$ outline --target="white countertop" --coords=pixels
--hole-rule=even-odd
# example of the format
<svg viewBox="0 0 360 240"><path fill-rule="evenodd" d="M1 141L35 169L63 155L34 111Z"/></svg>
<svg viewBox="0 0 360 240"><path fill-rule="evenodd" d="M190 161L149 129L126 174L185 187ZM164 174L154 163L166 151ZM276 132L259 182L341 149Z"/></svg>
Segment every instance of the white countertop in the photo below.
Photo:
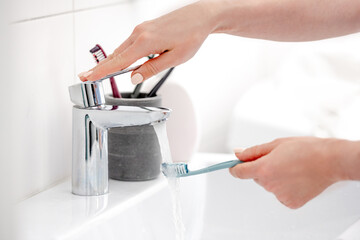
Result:
<svg viewBox="0 0 360 240"><path fill-rule="evenodd" d="M109 185L109 194L99 196L89 197L73 195L71 192L71 183L70 179L50 189L40 193L20 203L18 207L18 231L19 239L51 239L56 236L63 236L69 234L83 226L101 217L106 217L111 214L115 208L117 214L121 211L126 209L136 204L151 195L167 186L166 180L162 175L156 179L151 181L137 182L126 182L110 180Z"/></svg>
<svg viewBox="0 0 360 240"><path fill-rule="evenodd" d="M109 194L94 197L78 196L71 193L71 179L70 179L23 201L17 206L17 227L18 239L24 240L55 239L74 239L71 237L77 231L83 231L84 227L104 218L110 218L137 204L154 195L167 187L167 181L161 173L158 178L150 181L128 182L123 181L109 180ZM194 155L193 161L200 161L205 160L214 162L233 158L233 154L212 154L200 153ZM169 204L171 209L171 200L168 198ZM169 195L168 191L166 188L166 194Z"/></svg>

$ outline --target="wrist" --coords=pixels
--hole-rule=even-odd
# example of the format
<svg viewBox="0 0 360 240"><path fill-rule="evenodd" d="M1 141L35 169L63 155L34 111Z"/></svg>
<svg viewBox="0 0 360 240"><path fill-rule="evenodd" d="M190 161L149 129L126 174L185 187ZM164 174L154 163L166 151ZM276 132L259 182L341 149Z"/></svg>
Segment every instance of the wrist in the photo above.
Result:
<svg viewBox="0 0 360 240"><path fill-rule="evenodd" d="M221 6L223 5L223 1L217 0L201 0L193 4L200 8L202 13L203 13L204 24L206 29L207 29L209 34L216 32L221 22L221 17L224 10L225 9Z"/></svg>
<svg viewBox="0 0 360 240"><path fill-rule="evenodd" d="M261 5L256 2L258 1L247 1L221 0L201 0L193 4L197 7L200 7L201 11L204 13L204 17L209 34L214 33L220 33L235 34L242 30L240 29L245 29L246 22L246 18L250 18L255 17L260 10Z"/></svg>
<svg viewBox="0 0 360 240"><path fill-rule="evenodd" d="M348 145L345 152L343 153L347 156L344 156L344 171L346 175L345 176L345 180L360 180L360 141L347 141L347 145Z"/></svg>
<svg viewBox="0 0 360 240"><path fill-rule="evenodd" d="M249 21L254 18L258 18L261 11L262 5L257 2L259 1L245 1L223 0L204 0L199 2L206 4L207 8L211 13L212 18L211 22L212 26L212 33L223 33L237 35L242 32L245 31L249 24Z"/></svg>
<svg viewBox="0 0 360 240"><path fill-rule="evenodd" d="M337 140L334 144L332 149L333 153L333 159L335 163L335 175L338 181L343 180L360 180L360 141Z"/></svg>

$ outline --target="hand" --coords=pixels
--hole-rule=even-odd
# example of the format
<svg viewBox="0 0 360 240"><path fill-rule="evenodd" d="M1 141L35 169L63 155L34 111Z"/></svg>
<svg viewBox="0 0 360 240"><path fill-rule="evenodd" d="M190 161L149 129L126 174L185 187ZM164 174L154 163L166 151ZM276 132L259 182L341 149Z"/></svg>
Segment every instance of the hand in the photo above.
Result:
<svg viewBox="0 0 360 240"><path fill-rule="evenodd" d="M337 181L356 178L353 174L359 175L360 165L359 142L354 142L335 139L324 139L309 137L296 137L294 138L288 138L278 139L272 142L249 148L243 151L237 151L236 154L239 160L247 161L247 163L240 164L230 169L230 173L235 177L243 179L251 178L270 192L274 193L278 200L289 208L295 209L300 207L319 194L329 186Z"/></svg>
<svg viewBox="0 0 360 240"><path fill-rule="evenodd" d="M93 81L101 78L108 74L126 68L141 58L153 54L160 54L155 58L148 61L141 67L132 73L132 83L137 84L154 75L166 69L183 63L191 58L197 51L210 33L226 33L240 36L282 41L304 41L315 40L358 32L360 27L359 1L348 0L336 1L319 1L315 4L313 0L298 1L284 0L280 5L278 0L239 1L221 0L199 1L156 19L138 25L128 39L124 42L105 60L89 71L78 74L82 81ZM327 13L319 15L319 11Z"/></svg>
<svg viewBox="0 0 360 240"><path fill-rule="evenodd" d="M136 27L128 39L124 42L105 60L90 71L79 74L80 80L85 81L89 80L92 81L97 80L113 72L126 68L139 59L147 56L151 54L159 54L159 56L146 62L138 69L132 73L132 80L133 84L137 84L166 69L183 63L193 57L207 37L213 30L215 21L212 21L212 4L203 1L192 4L156 19L142 23Z"/></svg>

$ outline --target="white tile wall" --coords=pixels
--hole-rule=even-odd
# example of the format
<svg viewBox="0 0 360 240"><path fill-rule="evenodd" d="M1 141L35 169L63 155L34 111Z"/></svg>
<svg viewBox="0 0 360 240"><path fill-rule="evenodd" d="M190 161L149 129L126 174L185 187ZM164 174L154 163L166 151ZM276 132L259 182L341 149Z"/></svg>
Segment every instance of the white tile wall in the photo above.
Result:
<svg viewBox="0 0 360 240"><path fill-rule="evenodd" d="M75 54L76 58L75 63L75 68L77 73L87 70L95 66L95 62L92 56L88 51L97 44L100 44L104 49L107 54L111 54L120 44L123 41L131 34L135 22L137 18L136 9L130 4L126 2L113 6L75 13ZM133 87L130 81L130 74L125 75L117 78L118 87L120 91L131 90Z"/></svg>
<svg viewBox="0 0 360 240"><path fill-rule="evenodd" d="M144 21L142 19L149 20L159 17L172 11L176 9L186 5L192 2L194 2L197 0L165 0L167 1L161 0L134 0L133 4L139 13L141 17L142 18L138 20Z"/></svg>
<svg viewBox="0 0 360 240"><path fill-rule="evenodd" d="M72 0L16 0L12 0L7 2L9 2L12 9L11 12L11 22L41 17L68 12L72 11Z"/></svg>
<svg viewBox="0 0 360 240"><path fill-rule="evenodd" d="M74 2L74 9L76 10L94 8L104 6L117 5L115 4L127 2L132 2L136 0L73 0Z"/></svg>
<svg viewBox="0 0 360 240"><path fill-rule="evenodd" d="M11 81L9 63L8 57L10 52L8 47L10 43L8 38L2 36L9 36L8 29L5 23L7 13L9 12L5 3L0 1L0 31L2 35L0 39L0 50L1 54L0 63L0 71L1 73L0 82L2 86L0 92L0 107L1 111L0 116L0 189L0 239L13 239L11 235L11 221L8 220L11 218L11 206L12 195L11 193L13 188L11 175L12 173L12 155L10 150L11 144L11 131L10 127L11 119L11 112L12 106L10 103L11 90L9 84Z"/></svg>
<svg viewBox="0 0 360 240"><path fill-rule="evenodd" d="M16 172L19 182L19 187L18 197L24 197L42 190L52 184L68 176L70 172L71 154L71 105L68 94L67 86L74 82L73 39L73 19L71 14L59 16L16 24L12 26L13 37L13 78L11 103L14 107L12 115L12 160L16 165Z"/></svg>

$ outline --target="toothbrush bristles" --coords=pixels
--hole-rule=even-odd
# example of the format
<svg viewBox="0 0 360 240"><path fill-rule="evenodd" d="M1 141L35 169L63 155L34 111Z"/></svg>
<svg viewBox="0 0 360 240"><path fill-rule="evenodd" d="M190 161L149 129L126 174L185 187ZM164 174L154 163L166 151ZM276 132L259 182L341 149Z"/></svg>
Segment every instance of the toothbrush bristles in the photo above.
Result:
<svg viewBox="0 0 360 240"><path fill-rule="evenodd" d="M188 173L187 166L187 164L185 163L163 163L161 166L161 170L165 176L170 177L180 177Z"/></svg>
<svg viewBox="0 0 360 240"><path fill-rule="evenodd" d="M182 174L181 175L186 173L185 166L183 165L177 165L176 167L176 171L178 174Z"/></svg>
<svg viewBox="0 0 360 240"><path fill-rule="evenodd" d="M96 62L98 63L105 59L106 58L102 52L103 51L100 51L93 53L93 55L95 59Z"/></svg>

